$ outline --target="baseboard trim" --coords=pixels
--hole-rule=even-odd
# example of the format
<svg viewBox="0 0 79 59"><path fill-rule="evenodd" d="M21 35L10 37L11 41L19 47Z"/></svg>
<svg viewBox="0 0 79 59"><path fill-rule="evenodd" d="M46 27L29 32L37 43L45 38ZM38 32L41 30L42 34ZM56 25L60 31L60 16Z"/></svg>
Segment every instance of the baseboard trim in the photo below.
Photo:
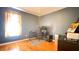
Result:
<svg viewBox="0 0 79 59"><path fill-rule="evenodd" d="M27 39L18 40L10 42L2 43L1 42L0 46L13 43L26 40L29 40L29 38L25 38Z"/></svg>

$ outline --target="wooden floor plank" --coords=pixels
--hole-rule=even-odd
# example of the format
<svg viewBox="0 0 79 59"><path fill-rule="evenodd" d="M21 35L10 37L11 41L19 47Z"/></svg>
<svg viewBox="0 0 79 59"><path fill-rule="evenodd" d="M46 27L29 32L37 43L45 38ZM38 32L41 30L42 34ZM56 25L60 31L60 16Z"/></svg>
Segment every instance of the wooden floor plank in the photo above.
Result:
<svg viewBox="0 0 79 59"><path fill-rule="evenodd" d="M47 42L49 41L34 39L36 40L25 40L12 43L3 45L0 46L0 51L12 51L14 49L21 51L57 51L57 45L58 47L57 42L58 41L51 42Z"/></svg>

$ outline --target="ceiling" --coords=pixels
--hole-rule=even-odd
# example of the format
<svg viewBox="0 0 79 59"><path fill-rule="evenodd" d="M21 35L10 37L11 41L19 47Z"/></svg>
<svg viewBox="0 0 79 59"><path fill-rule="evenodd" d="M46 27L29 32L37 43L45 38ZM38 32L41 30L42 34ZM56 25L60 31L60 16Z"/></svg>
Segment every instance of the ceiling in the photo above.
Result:
<svg viewBox="0 0 79 59"><path fill-rule="evenodd" d="M41 16L49 14L53 12L55 12L64 8L66 7L19 7L19 9L23 11L34 15Z"/></svg>

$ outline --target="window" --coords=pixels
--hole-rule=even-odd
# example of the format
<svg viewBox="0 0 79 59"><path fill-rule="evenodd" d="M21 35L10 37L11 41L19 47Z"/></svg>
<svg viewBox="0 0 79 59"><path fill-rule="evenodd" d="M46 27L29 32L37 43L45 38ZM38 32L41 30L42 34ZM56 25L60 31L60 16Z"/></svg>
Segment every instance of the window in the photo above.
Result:
<svg viewBox="0 0 79 59"><path fill-rule="evenodd" d="M22 27L21 24L21 15L15 12L7 11L5 14L5 37L17 36L21 35L21 30L22 32L21 27Z"/></svg>

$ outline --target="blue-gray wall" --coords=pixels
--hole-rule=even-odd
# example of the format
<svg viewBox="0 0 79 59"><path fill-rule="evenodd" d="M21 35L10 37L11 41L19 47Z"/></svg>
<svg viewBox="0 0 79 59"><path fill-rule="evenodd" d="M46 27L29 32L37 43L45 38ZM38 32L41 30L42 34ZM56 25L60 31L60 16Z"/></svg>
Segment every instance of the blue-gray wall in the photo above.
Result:
<svg viewBox="0 0 79 59"><path fill-rule="evenodd" d="M4 17L3 10L4 9L0 8L0 40L3 40L4 38L4 29L5 31L4 24L4 19L3 15Z"/></svg>
<svg viewBox="0 0 79 59"><path fill-rule="evenodd" d="M50 34L59 34L64 35L68 28L71 23L77 20L77 16L79 16L79 8L77 7L69 7L58 11L44 16L40 17L38 17L34 15L20 11L12 8L8 8L4 7L5 8L0 7L0 43L2 43L11 41L18 40L22 38L25 38L29 36L29 32L32 31L37 31L39 26L49 26L50 28L50 32L51 30ZM8 38L10 39L6 38L4 40L4 35L5 31L4 22L5 19L4 14L5 11L9 9L12 10L12 11L21 13L22 17L22 35L16 38L17 37L13 38L15 37L11 38Z"/></svg>
<svg viewBox="0 0 79 59"><path fill-rule="evenodd" d="M38 17L34 15L23 12L9 7L2 7L4 8L0 7L0 43L3 43L12 41L19 40L23 38L27 38L29 36L29 32L32 31L33 31L33 32L38 30ZM5 19L5 11L7 10L11 10L11 11L20 13L22 17L22 35L21 36L13 37L5 38L5 23L4 25Z"/></svg>
<svg viewBox="0 0 79 59"><path fill-rule="evenodd" d="M23 27L22 25L23 30L22 31L23 33L22 34L23 36L27 36L27 38L30 34L29 33L30 31L35 32L38 30L38 17L30 14L24 13L22 13L22 23Z"/></svg>
<svg viewBox="0 0 79 59"><path fill-rule="evenodd" d="M71 23L76 21L77 20L77 16L79 16L79 8L77 7L67 7L69 8L65 8L56 12L46 15L41 17L39 21L40 26L49 26L51 28L51 32L50 33L54 35L54 34L58 34L63 35L66 33L68 28Z"/></svg>

